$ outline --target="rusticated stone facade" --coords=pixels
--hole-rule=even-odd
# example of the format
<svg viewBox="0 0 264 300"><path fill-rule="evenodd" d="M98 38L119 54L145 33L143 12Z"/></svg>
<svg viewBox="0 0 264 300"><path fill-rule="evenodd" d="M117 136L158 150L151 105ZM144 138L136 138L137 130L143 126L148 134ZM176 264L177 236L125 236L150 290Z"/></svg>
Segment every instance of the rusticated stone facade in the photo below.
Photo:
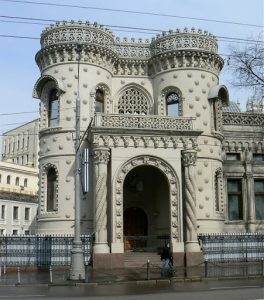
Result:
<svg viewBox="0 0 264 300"><path fill-rule="evenodd" d="M223 59L217 54L217 42L214 36L199 29L168 31L149 40L120 39L115 37L110 30L99 25L79 22L61 22L44 29L41 38L41 49L35 56L42 75L35 84L33 96L40 99L40 149L39 156L40 178L40 200L39 233L72 233L74 224L75 107L78 94L80 98L81 149L88 148L90 155L88 161L82 165L88 165L89 182L85 183L90 189L81 195L81 233L91 233L95 235L94 253L96 263L100 258L113 267L122 265L125 252L145 249L155 251L164 244L164 240L169 240L178 264L183 264L184 254L189 263L198 262L200 253L197 237L198 232L223 232L235 229L234 223L239 224L239 231L246 230L246 217L238 220L228 220L228 195L227 172L231 172L224 160L228 145L240 145L240 135L232 137L232 126L238 116L221 112L229 102L227 88L219 84L219 74L223 66ZM248 179L248 186L253 191L251 164L244 173L240 170L238 175ZM247 214L251 224L255 223L253 206L249 204L243 215ZM262 139L260 131L255 138ZM251 119L249 114L241 119ZM250 149L241 145L240 149ZM249 191L246 197L252 197ZM246 165L241 163L240 169ZM231 208L235 209L235 201Z"/></svg>

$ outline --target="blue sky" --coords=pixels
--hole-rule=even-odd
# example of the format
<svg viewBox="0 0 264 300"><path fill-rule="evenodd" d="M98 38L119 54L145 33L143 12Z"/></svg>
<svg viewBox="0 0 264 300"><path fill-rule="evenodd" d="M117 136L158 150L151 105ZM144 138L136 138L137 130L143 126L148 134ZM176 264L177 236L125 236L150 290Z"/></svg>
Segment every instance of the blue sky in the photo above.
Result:
<svg viewBox="0 0 264 300"><path fill-rule="evenodd" d="M103 11L92 9L68 8L11 2L0 0L0 35L11 35L39 37L46 25L5 22L9 21L20 21L16 19L5 18L2 16L9 16L33 18L63 20L79 20L92 22L96 21L100 24L116 25L165 30L188 27L200 28L208 31L217 36L242 38L255 37L263 30L264 22L263 0L223 0L219 1L211 0L135 0L131 1L107 0L33 0L30 2L54 3L127 10L166 14L191 18L198 18L259 25L263 27L245 26L215 22L192 20L185 18L144 15L117 12ZM36 53L40 48L39 40L21 39L0 37L0 86L1 90L0 123L0 144L1 142L1 134L26 122L38 117L39 101L32 98L32 89L40 74L34 58ZM220 78L220 82L228 87L230 95L230 99L234 101L239 100L241 104L241 108L245 109L246 100L251 96L251 92L246 90L232 88L229 82L230 78L228 72L224 69ZM150 38L154 35L134 32L126 32L113 30L114 34L121 37ZM245 45L219 41L219 53L227 55L231 53L228 48L231 45ZM41 21L34 21L40 23L49 23ZM222 58L227 59L226 55Z"/></svg>

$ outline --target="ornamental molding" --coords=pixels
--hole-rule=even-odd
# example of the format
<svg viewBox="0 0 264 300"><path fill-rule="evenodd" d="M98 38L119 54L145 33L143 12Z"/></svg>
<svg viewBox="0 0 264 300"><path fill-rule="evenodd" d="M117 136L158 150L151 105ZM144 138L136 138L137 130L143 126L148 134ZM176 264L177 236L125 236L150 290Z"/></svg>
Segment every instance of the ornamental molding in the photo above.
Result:
<svg viewBox="0 0 264 300"><path fill-rule="evenodd" d="M186 149L186 147L191 147L191 149L196 149L197 141L196 137L184 137L162 136L158 136L130 135L113 135L93 134L91 140L92 145L95 147L102 147L119 148L117 147L126 148L130 147L135 148L161 148L165 149L170 148L175 149L179 148L182 149Z"/></svg>
<svg viewBox="0 0 264 300"><path fill-rule="evenodd" d="M222 148L224 152L246 152L259 153L263 153L264 151L264 142L257 142L253 140L253 137L251 141L249 140L251 139L243 140L239 139L235 140L231 139L226 139L223 141Z"/></svg>
<svg viewBox="0 0 264 300"><path fill-rule="evenodd" d="M226 125L234 125L243 126L241 125L248 126L258 126L263 127L264 125L264 114L254 113L250 113L246 112L248 113L223 113L223 124Z"/></svg>
<svg viewBox="0 0 264 300"><path fill-rule="evenodd" d="M138 166L151 166L156 168L160 170L164 175L167 179L170 199L170 208L168 208L171 213L171 237L173 241L178 242L181 240L179 224L179 209L180 205L179 186L179 181L174 169L166 162L159 158L152 156L143 155L141 156L135 157L130 160L126 162L120 167L114 180L114 193L113 197L114 201L114 216L113 214L114 222L114 241L118 243L123 243L123 201L124 203L123 194L123 188L126 175L134 168Z"/></svg>

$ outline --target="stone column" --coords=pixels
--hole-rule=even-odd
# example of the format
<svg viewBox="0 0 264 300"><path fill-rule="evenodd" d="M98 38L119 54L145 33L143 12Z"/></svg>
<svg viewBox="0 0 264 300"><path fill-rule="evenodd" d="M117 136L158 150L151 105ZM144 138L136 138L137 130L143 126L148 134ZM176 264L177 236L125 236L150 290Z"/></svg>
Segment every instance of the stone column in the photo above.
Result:
<svg viewBox="0 0 264 300"><path fill-rule="evenodd" d="M244 176L246 185L246 196L247 218L247 231L251 232L255 232L255 204L253 200L254 198L253 177L252 156L252 150L250 149L245 149L244 156L245 154L245 172Z"/></svg>
<svg viewBox="0 0 264 300"><path fill-rule="evenodd" d="M247 172L245 173L246 189L247 209L247 231L251 232L255 232L255 206L253 201L254 197L253 192L254 194L253 187L253 175L251 172Z"/></svg>
<svg viewBox="0 0 264 300"><path fill-rule="evenodd" d="M94 173L94 217L95 239L93 250L93 253L102 253L102 254L110 252L109 247L107 241L107 165L109 161L110 153L108 148L96 148L92 150Z"/></svg>
<svg viewBox="0 0 264 300"><path fill-rule="evenodd" d="M197 152L194 150L183 150L182 153L182 158L184 166L184 184L185 182L184 191L185 211L186 215L185 216L186 229L185 236L186 236L185 247L186 252L201 252L197 237L197 230L196 207L196 195L195 172L195 164L197 157Z"/></svg>

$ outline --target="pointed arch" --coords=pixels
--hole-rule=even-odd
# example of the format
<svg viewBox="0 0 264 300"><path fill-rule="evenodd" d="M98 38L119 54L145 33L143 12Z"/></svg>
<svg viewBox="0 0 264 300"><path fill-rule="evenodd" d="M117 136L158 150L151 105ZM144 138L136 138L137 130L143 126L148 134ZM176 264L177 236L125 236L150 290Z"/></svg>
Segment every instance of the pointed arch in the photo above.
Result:
<svg viewBox="0 0 264 300"><path fill-rule="evenodd" d="M112 109L111 104L111 92L109 87L107 84L100 82L102 83L99 83L95 86L92 89L90 94L91 100L90 102L92 106L91 105L91 110L92 114L95 112L107 113L111 113ZM101 109L99 109L100 107L99 103L103 104L101 105Z"/></svg>
<svg viewBox="0 0 264 300"><path fill-rule="evenodd" d="M164 115L171 116L175 116L175 117L184 115L183 114L183 96L181 91L178 87L174 86L167 86L161 90L159 97L160 99L159 104L160 102L160 107L158 108L159 114Z"/></svg>
<svg viewBox="0 0 264 300"><path fill-rule="evenodd" d="M43 88L45 87L46 83L50 81L54 83L54 88L55 88L60 92L58 93L63 93L65 92L65 88L63 82L50 75L44 75L40 77L36 82L33 89L33 98L41 99L42 91L43 93Z"/></svg>
<svg viewBox="0 0 264 300"><path fill-rule="evenodd" d="M58 188L59 176L57 166L53 164L50 163L46 164L42 167L41 176L41 185L42 185L41 189L42 191L46 191L45 193L41 193L40 204L41 209L41 213L53 213L53 214L58 212Z"/></svg>

